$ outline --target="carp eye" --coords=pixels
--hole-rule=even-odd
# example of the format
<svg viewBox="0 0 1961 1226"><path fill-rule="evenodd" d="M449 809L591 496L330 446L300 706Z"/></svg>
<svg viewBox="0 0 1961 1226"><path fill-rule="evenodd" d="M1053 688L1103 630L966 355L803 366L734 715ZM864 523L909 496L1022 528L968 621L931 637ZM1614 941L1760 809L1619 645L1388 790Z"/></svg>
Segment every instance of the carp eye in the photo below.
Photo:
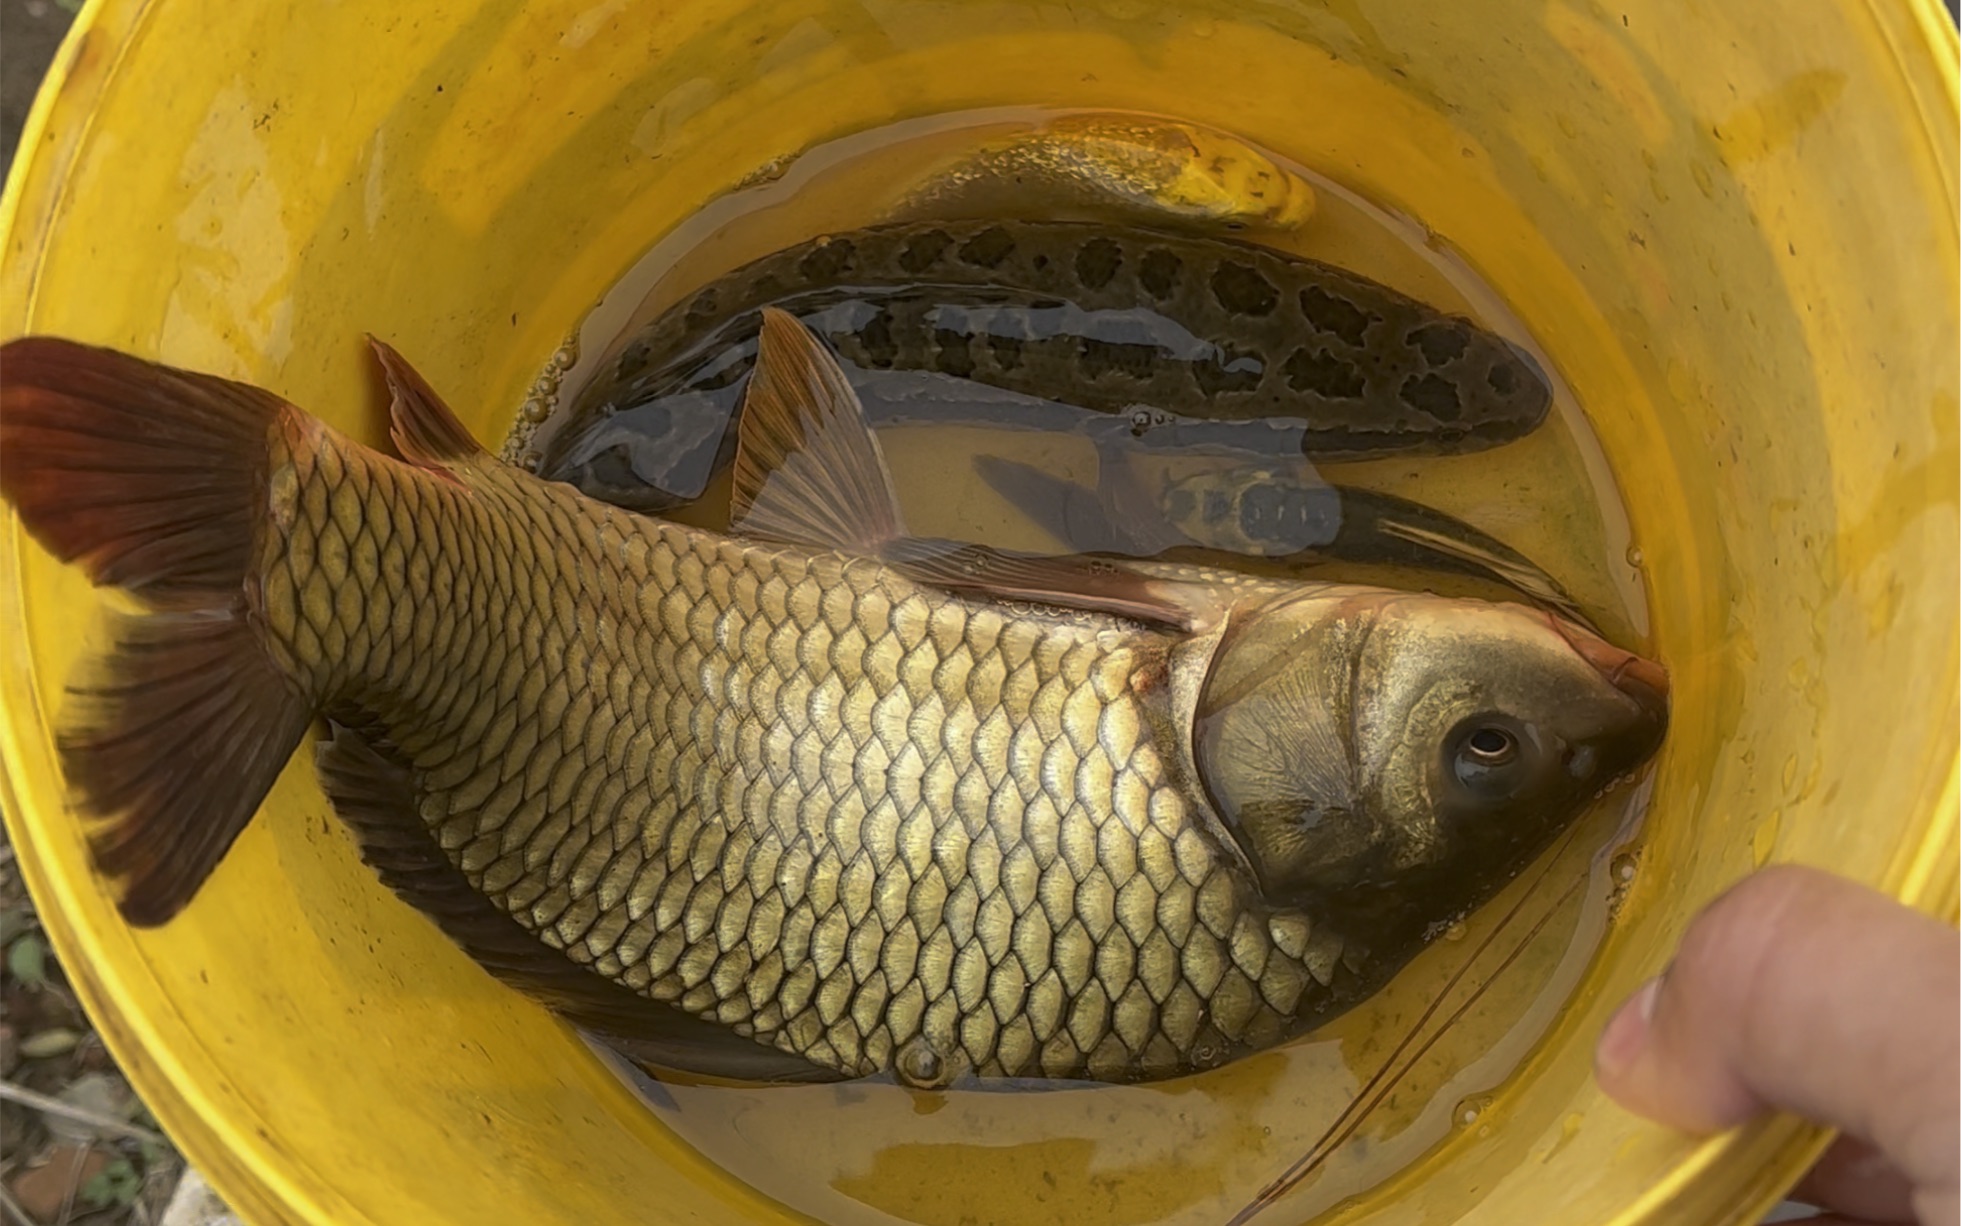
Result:
<svg viewBox="0 0 1961 1226"><path fill-rule="evenodd" d="M1510 761L1516 756L1517 742L1510 732L1498 727L1481 727L1472 732L1465 742L1465 752L1472 761L1485 766L1498 766Z"/></svg>
<svg viewBox="0 0 1961 1226"><path fill-rule="evenodd" d="M1454 730L1447 743L1447 760L1455 780L1476 795L1495 800L1509 793L1519 785L1524 768L1526 732L1510 719L1495 715L1483 715L1466 720Z"/></svg>

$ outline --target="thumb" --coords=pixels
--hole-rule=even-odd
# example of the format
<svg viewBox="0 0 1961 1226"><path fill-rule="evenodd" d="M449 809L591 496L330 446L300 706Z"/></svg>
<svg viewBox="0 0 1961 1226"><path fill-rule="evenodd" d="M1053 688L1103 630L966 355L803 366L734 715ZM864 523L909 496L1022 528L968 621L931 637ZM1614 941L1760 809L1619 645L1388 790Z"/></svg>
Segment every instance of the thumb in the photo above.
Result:
<svg viewBox="0 0 1961 1226"><path fill-rule="evenodd" d="M1955 1188L1961 1143L1961 934L1870 889L1817 870L1786 865L1760 872L1731 889L1692 921L1670 970L1640 991L1610 1022L1596 1051L1596 1075L1605 1092L1633 1111L1692 1132L1721 1131L1776 1107L1871 1141L1915 1187L1938 1196Z"/></svg>

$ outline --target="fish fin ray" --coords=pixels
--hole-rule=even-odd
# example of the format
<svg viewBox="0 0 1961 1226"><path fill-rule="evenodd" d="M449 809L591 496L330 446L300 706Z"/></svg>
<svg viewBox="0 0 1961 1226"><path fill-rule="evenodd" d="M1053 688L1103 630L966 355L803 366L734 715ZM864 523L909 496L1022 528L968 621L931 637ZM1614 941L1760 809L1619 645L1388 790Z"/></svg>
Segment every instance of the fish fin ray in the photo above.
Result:
<svg viewBox="0 0 1961 1226"><path fill-rule="evenodd" d="M808 328L779 308L765 308L755 363L741 405L733 475L731 523L740 535L871 554L881 546L906 534L882 451L865 418L863 407L834 356Z"/></svg>
<svg viewBox="0 0 1961 1226"><path fill-rule="evenodd" d="M29 337L0 346L0 492L17 510L31 535L59 559L80 565L96 584L122 587L152 601L221 606L238 594L253 555L256 519L264 503L273 422L291 407L276 395L246 385L160 365L117 352L50 337Z"/></svg>
<svg viewBox="0 0 1961 1226"><path fill-rule="evenodd" d="M124 588L153 607L112 616L113 648L78 678L56 736L61 763L79 811L102 822L88 832L95 867L120 885L119 910L132 926L159 926L180 911L217 867L304 736L311 717L307 701L266 650L250 615L246 579L254 563L256 524L265 507L272 433L291 406L261 389L51 337L30 337L0 347L0 489L32 535L61 560L79 565L97 585Z"/></svg>
<svg viewBox="0 0 1961 1226"><path fill-rule="evenodd" d="M318 749L317 765L323 787L336 812L355 831L363 858L391 889L426 916L491 975L545 1005L559 1016L640 1059L677 1070L744 1081L779 1082L842 1079L840 1074L641 996L546 945L477 890L442 853L417 810L420 787L416 773L352 728L336 723L333 738Z"/></svg>
<svg viewBox="0 0 1961 1226"><path fill-rule="evenodd" d="M392 441L404 459L420 467L442 471L489 454L421 375L394 347L370 335L368 340L382 368L391 397L390 413Z"/></svg>
<svg viewBox="0 0 1961 1226"><path fill-rule="evenodd" d="M887 544L879 559L917 582L951 591L1122 616L1185 631L1198 628L1218 612L1219 595L1196 586L1161 580L1134 571L1117 560L1083 555L1023 556L976 544L921 538L908 538Z"/></svg>
<svg viewBox="0 0 1961 1226"><path fill-rule="evenodd" d="M228 610L184 610L117 616L117 646L70 691L72 704L57 739L64 772L85 811L108 821L88 836L96 869L121 883L119 911L132 926L149 927L165 923L187 905L249 822L304 736L312 718L310 705L262 647L242 602Z"/></svg>

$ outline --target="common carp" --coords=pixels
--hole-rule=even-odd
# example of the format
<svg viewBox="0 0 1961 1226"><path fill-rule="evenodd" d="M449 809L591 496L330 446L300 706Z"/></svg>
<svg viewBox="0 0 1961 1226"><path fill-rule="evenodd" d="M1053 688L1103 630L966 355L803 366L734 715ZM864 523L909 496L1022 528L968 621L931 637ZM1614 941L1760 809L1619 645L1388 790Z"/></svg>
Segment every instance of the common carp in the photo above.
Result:
<svg viewBox="0 0 1961 1226"><path fill-rule="evenodd" d="M918 1087L972 1077L1146 1081L1215 1066L1295 1035L1376 989L1444 921L1490 895L1602 789L1646 761L1664 735L1666 675L1659 666L1542 611L1359 586L1270 582L1196 568L1139 572L1102 560L1027 557L907 535L877 443L835 358L785 313L768 313L741 423L731 535L636 516L494 460L399 355L379 342L399 460L361 446L268 391L45 337L0 348L0 491L43 547L149 606L117 617L117 645L75 695L60 740L65 772L131 924L167 923L213 873L317 715L334 729L316 758L323 790L381 877L493 973L655 1065L759 1082L891 1075Z"/></svg>
<svg viewBox="0 0 1961 1226"><path fill-rule="evenodd" d="M1139 435L1199 423L1221 438L1236 432L1268 448L1274 421L1297 421L1298 450L1318 460L1470 452L1514 441L1543 423L1552 399L1545 376L1526 352L1462 317L1451 316L1356 274L1235 239L1171 234L1138 227L1068 221L968 222L887 224L822 238L760 258L691 294L633 337L536 436L537 472L610 502L652 512L695 497L733 454L740 387L755 357L761 310L772 305L795 315L862 370L935 371L1116 416ZM978 400L970 420L989 425L990 401ZM943 408L940 421L967 420Z"/></svg>

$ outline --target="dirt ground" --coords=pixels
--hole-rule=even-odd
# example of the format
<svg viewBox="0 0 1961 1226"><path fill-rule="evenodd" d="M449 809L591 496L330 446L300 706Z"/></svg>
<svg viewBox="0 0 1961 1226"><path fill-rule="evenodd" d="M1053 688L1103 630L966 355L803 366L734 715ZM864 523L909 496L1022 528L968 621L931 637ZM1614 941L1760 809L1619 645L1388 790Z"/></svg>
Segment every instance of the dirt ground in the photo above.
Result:
<svg viewBox="0 0 1961 1226"><path fill-rule="evenodd" d="M19 137L40 81L72 19L80 0L67 0L66 4L48 0L0 0L0 165L10 165Z"/></svg>

